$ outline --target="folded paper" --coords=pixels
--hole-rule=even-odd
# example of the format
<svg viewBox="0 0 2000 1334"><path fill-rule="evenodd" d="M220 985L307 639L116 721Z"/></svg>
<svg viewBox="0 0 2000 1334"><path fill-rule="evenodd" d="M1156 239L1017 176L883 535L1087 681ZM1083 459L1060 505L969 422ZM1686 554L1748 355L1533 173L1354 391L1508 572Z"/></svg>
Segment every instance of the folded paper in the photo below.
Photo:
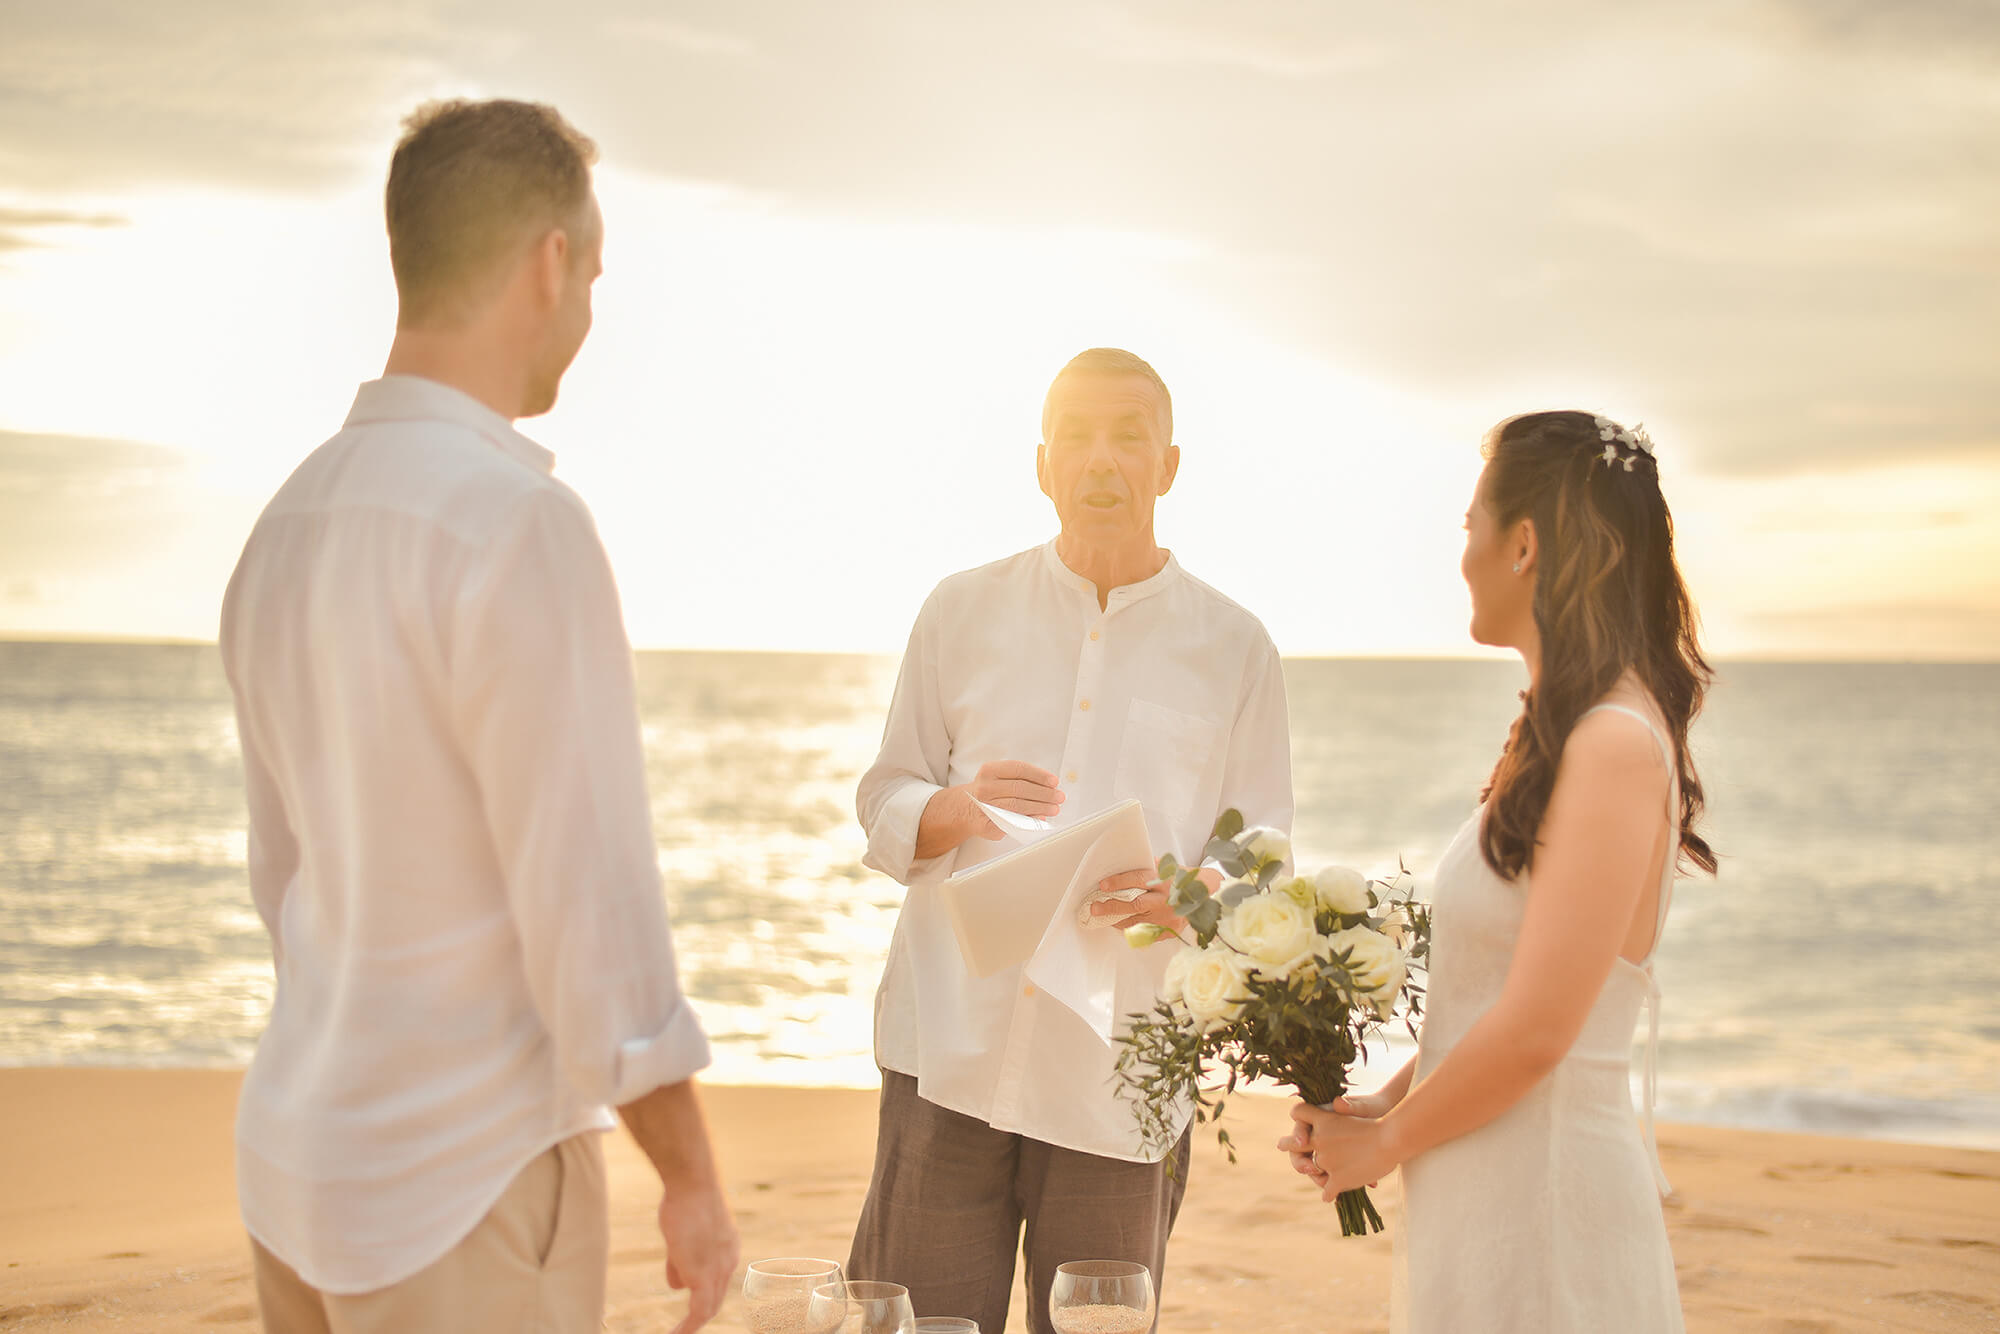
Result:
<svg viewBox="0 0 2000 1334"><path fill-rule="evenodd" d="M1048 832L1018 831L1022 846L949 878L939 889L967 966L975 977L989 977L1009 967L1024 966L1024 978L1076 1014L1108 1043L1122 1008L1144 1008L1151 1000L1141 985L1130 998L1119 994L1121 959L1132 954L1121 933L1088 924L1088 903L1105 897L1097 887L1107 876L1152 866L1152 851L1139 802L1128 801ZM1122 891L1116 897L1137 897Z"/></svg>

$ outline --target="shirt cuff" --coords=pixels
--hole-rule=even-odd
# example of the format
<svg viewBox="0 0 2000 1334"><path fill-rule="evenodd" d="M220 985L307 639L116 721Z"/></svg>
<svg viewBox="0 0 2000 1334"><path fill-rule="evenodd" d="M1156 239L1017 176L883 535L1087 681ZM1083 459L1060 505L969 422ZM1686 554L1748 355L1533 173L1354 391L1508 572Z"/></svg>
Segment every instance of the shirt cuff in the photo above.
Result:
<svg viewBox="0 0 2000 1334"><path fill-rule="evenodd" d="M909 778L883 802L875 820L869 829L864 864L908 886L916 873L936 860L916 861L915 850L922 816L932 797L944 789L939 785L917 778Z"/></svg>
<svg viewBox="0 0 2000 1334"><path fill-rule="evenodd" d="M619 1046L612 1104L619 1107L637 1100L655 1089L681 1083L711 1063L709 1042L692 1007L683 998L665 1028L650 1037L628 1040Z"/></svg>

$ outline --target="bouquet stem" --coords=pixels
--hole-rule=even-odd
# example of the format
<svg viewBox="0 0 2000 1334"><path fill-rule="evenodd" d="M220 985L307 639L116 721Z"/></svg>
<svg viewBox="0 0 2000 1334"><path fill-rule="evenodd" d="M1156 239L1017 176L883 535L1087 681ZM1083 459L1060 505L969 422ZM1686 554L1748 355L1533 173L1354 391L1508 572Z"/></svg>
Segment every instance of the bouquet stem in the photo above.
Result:
<svg viewBox="0 0 2000 1334"><path fill-rule="evenodd" d="M1365 1188L1357 1188L1339 1194L1335 1202L1344 1238L1384 1231L1386 1226ZM1329 1079L1320 1071L1300 1073L1293 1081L1298 1092L1324 1110L1332 1110L1334 1102L1345 1093L1345 1079L1339 1076ZM1343 1060L1352 1060L1351 1048L1344 1056Z"/></svg>
<svg viewBox="0 0 2000 1334"><path fill-rule="evenodd" d="M1364 1187L1340 1193L1336 1200L1336 1208L1340 1219L1343 1237L1354 1236L1383 1231L1385 1225Z"/></svg>

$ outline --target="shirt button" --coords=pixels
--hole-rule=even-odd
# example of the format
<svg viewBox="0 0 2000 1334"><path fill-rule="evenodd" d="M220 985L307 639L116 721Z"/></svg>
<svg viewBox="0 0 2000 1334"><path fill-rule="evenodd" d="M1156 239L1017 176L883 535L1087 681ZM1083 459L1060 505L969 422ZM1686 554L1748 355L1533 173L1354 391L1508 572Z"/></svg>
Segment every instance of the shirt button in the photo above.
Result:
<svg viewBox="0 0 2000 1334"><path fill-rule="evenodd" d="M1089 635L1090 640L1095 641L1100 640L1100 632L1096 630L1092 630Z"/></svg>
<svg viewBox="0 0 2000 1334"><path fill-rule="evenodd" d="M1076 770L1068 770L1065 776L1065 781L1073 783L1078 780L1078 775Z"/></svg>
<svg viewBox="0 0 2000 1334"><path fill-rule="evenodd" d="M1023 985L1022 994L1024 998L1033 998L1036 988L1031 984Z"/></svg>
<svg viewBox="0 0 2000 1334"><path fill-rule="evenodd" d="M1091 707L1091 701L1087 698L1080 701L1079 705L1080 711L1088 711Z"/></svg>

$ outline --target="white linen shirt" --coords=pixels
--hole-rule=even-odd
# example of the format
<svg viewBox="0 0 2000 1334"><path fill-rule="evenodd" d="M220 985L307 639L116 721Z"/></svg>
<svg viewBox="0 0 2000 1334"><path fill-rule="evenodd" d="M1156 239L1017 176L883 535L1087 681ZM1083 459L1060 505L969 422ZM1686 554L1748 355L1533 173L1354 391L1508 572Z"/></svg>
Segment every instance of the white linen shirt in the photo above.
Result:
<svg viewBox="0 0 2000 1334"><path fill-rule="evenodd" d="M952 873L1018 846L975 837L944 856L918 862L913 852L922 811L940 788L970 782L987 761L1022 760L1055 772L1066 795L1058 826L1131 797L1141 801L1155 857L1170 850L1183 864L1198 860L1218 815L1233 805L1251 822L1289 830L1293 807L1287 713L1280 659L1263 626L1249 612L1185 572L1172 557L1151 579L1113 589L1101 611L1095 585L1063 564L1052 543L943 580L917 617L898 679L880 754L859 785L856 807L868 837L865 863L909 886L876 1002L876 1056L881 1067L916 1077L923 1098L1001 1129L1066 1148L1129 1161L1156 1161L1113 1082L1115 1052L1078 1015L1025 983L1019 967L976 980L965 966L936 886ZM1155 992L1176 944L1167 942L1120 957L1121 980Z"/></svg>
<svg viewBox="0 0 2000 1334"><path fill-rule="evenodd" d="M561 1139L614 1125L607 1108L684 1079L708 1062L707 1041L679 985L652 834L629 649L612 575L585 505L550 474L553 457L470 396L423 378L389 377L362 386L342 430L310 455L271 500L248 540L224 601L220 647L235 699L249 803L248 869L254 903L271 937L277 984L270 1020L242 1086L237 1125L238 1196L248 1233L315 1287L336 1295L372 1291L419 1272L467 1235L524 1165Z"/></svg>

